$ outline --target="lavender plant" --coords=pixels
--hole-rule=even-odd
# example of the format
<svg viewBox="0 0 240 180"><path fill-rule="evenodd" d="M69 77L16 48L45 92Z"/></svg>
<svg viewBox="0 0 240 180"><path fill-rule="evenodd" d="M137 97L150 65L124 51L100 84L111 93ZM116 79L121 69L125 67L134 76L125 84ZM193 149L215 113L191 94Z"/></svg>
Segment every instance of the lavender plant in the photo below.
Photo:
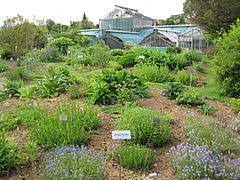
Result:
<svg viewBox="0 0 240 180"><path fill-rule="evenodd" d="M230 151L238 151L240 150L240 146L237 142L237 137L230 129L226 128L224 128L213 119L205 119L207 120L202 119L200 120L190 119L187 126L187 137L188 137L191 144L195 143L201 146L205 146L217 152L222 152L222 153Z"/></svg>
<svg viewBox="0 0 240 180"><path fill-rule="evenodd" d="M48 179L64 179L64 180L68 179L89 180L93 179L96 180L100 180L105 179L106 175L106 172L104 166L104 157L102 157L98 155L93 152L88 150L84 147L72 146L59 146L61 147L57 147L51 151L45 156L44 163L44 174L47 180Z"/></svg>
<svg viewBox="0 0 240 180"><path fill-rule="evenodd" d="M172 160L175 167L181 179L236 179L236 180L240 178L240 158L236 159L231 159L225 156L221 153L209 149L209 148L195 144L191 144L187 142L188 143L183 143L175 147L171 148Z"/></svg>

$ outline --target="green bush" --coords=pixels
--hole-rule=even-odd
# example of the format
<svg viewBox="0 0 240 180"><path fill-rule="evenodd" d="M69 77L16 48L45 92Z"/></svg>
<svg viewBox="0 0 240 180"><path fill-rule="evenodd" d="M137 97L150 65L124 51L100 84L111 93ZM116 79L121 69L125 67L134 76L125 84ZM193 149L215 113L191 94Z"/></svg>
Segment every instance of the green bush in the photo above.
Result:
<svg viewBox="0 0 240 180"><path fill-rule="evenodd" d="M149 149L143 146L137 145L132 145L128 146L122 146L118 148L117 149L114 153L114 159L119 162L119 164L125 168L129 169L138 170L148 170L152 168L154 161L154 153Z"/></svg>
<svg viewBox="0 0 240 180"><path fill-rule="evenodd" d="M90 86L89 99L91 103L98 104L114 104L118 102L118 101L122 101L134 99L141 97L144 97L146 94L146 87L140 79L131 73L125 70L119 70L110 69L102 71L102 73L97 75L94 80L91 84Z"/></svg>
<svg viewBox="0 0 240 180"><path fill-rule="evenodd" d="M19 89L21 99L22 98L31 99L35 99L37 96L38 90L38 86L36 85L31 85L29 86L24 86Z"/></svg>
<svg viewBox="0 0 240 180"><path fill-rule="evenodd" d="M180 104L186 105L197 106L201 106L205 105L205 103L202 98L201 98L195 94L189 93L185 93L180 95L176 98L177 103Z"/></svg>
<svg viewBox="0 0 240 180"><path fill-rule="evenodd" d="M166 53L173 54L180 54L182 51L183 50L179 47L173 46L171 46L167 48Z"/></svg>
<svg viewBox="0 0 240 180"><path fill-rule="evenodd" d="M112 49L110 52L112 56L122 56L123 55L125 51L121 49Z"/></svg>
<svg viewBox="0 0 240 180"><path fill-rule="evenodd" d="M59 62L61 59L61 54L57 48L55 47L45 47L45 48L40 51L42 51L41 55L40 59L41 57L41 61L46 62Z"/></svg>
<svg viewBox="0 0 240 180"><path fill-rule="evenodd" d="M200 106L199 105L199 109L206 115L210 115L212 114L216 111L215 107L210 104L205 104Z"/></svg>
<svg viewBox="0 0 240 180"><path fill-rule="evenodd" d="M16 98L20 97L20 89L23 85L23 82L21 81L10 80L6 80L4 84L4 92L7 97L12 98Z"/></svg>
<svg viewBox="0 0 240 180"><path fill-rule="evenodd" d="M219 38L216 43L216 48L217 52L214 58L214 65L215 63L214 71L215 71L217 75L218 81L222 88L222 93L229 96L239 98L240 96L240 83L239 79L240 75L240 65L239 61L240 57L240 53L239 49L240 43L239 39L240 35L240 20L238 20L236 24L232 26L230 31L228 33L224 33L222 38Z"/></svg>
<svg viewBox="0 0 240 180"><path fill-rule="evenodd" d="M63 54L67 54L68 48L73 45L74 45L74 43L71 39L64 37L59 37L59 38L51 40L49 43L49 46L52 47L58 48L59 51Z"/></svg>
<svg viewBox="0 0 240 180"><path fill-rule="evenodd" d="M5 130L9 131L14 129L18 126L20 125L24 125L25 127L29 127L33 124L43 119L47 113L46 112L43 108L30 104L32 105L22 105L12 110L9 110L5 112L1 113L0 118L0 131L4 129Z"/></svg>
<svg viewBox="0 0 240 180"><path fill-rule="evenodd" d="M240 112L240 99L234 98L230 98L226 101L232 105L235 111Z"/></svg>
<svg viewBox="0 0 240 180"><path fill-rule="evenodd" d="M136 68L135 67L134 73L145 81L152 82L164 82L171 81L171 78L169 70L167 67L160 67L160 68L156 65L139 64Z"/></svg>
<svg viewBox="0 0 240 180"><path fill-rule="evenodd" d="M169 99L174 100L181 94L182 94L184 90L184 86L180 83L174 82L170 83L169 83L167 87L164 91L164 93Z"/></svg>
<svg viewBox="0 0 240 180"><path fill-rule="evenodd" d="M71 99L78 99L86 96L87 94L87 87L84 85L72 85L68 87L67 90L69 95Z"/></svg>
<svg viewBox="0 0 240 180"><path fill-rule="evenodd" d="M138 63L137 59L138 55L135 52L131 51L124 51L123 55L118 58L118 60L119 64L125 68L133 67Z"/></svg>
<svg viewBox="0 0 240 180"><path fill-rule="evenodd" d="M205 73L206 72L205 68L204 68L202 63L193 63L193 66L195 70L201 73Z"/></svg>
<svg viewBox="0 0 240 180"><path fill-rule="evenodd" d="M139 107L133 107L125 110L122 114L120 119L118 119L117 124L117 128L121 130L130 130L132 138L131 138L130 142L132 142L136 144L140 144L150 146L161 146L169 140L170 136L170 119L166 116L162 116L159 114L151 110Z"/></svg>
<svg viewBox="0 0 240 180"><path fill-rule="evenodd" d="M178 71L175 76L175 79L176 81L185 85L196 86L198 82L198 78L197 74L191 74L189 73L185 70L180 70L182 71Z"/></svg>
<svg viewBox="0 0 240 180"><path fill-rule="evenodd" d="M240 147L238 143L237 145L237 136L229 129L222 127L214 120L213 119L201 120L190 119L187 126L187 135L190 143L196 144L198 145L207 147L217 152L221 152L224 153L227 151L231 151L240 150Z"/></svg>
<svg viewBox="0 0 240 180"><path fill-rule="evenodd" d="M37 91L37 95L41 96L42 97L48 97L52 96L57 95L62 92L66 91L66 88L72 83L70 77L70 73L65 67L55 68L52 67L48 69L45 76L39 81Z"/></svg>
<svg viewBox="0 0 240 180"><path fill-rule="evenodd" d="M57 111L51 115L44 116L44 119L35 123L32 129L32 135L36 142L42 146L47 149L58 146L65 145L78 145L85 144L89 138L88 136L91 130L96 129L100 126L100 120L98 119L96 110L93 109L93 107L84 107L84 108L77 104L72 103L70 104L65 104L59 107Z"/></svg>
<svg viewBox="0 0 240 180"><path fill-rule="evenodd" d="M0 61L0 73L1 73L7 70L8 68L8 66L4 63Z"/></svg>
<svg viewBox="0 0 240 180"><path fill-rule="evenodd" d="M202 60L202 54L201 53L194 50L190 50L192 51L189 51L185 53L184 52L184 56L187 60L190 65L194 63L195 62L201 62Z"/></svg>
<svg viewBox="0 0 240 180"><path fill-rule="evenodd" d="M83 50L83 59L81 61L83 64L84 65L98 66L105 67L108 65L109 61L111 61L113 58L113 56L111 55L109 47L107 46L102 42L98 43L93 46L90 46L90 47Z"/></svg>
<svg viewBox="0 0 240 180"><path fill-rule="evenodd" d="M8 143L6 137L6 133L1 131L0 132L0 175L4 175L8 173L9 171L10 170L17 167L19 165L20 161L19 155L15 146Z"/></svg>
<svg viewBox="0 0 240 180"><path fill-rule="evenodd" d="M24 67L16 67L15 69L11 70L6 73L6 79L13 81L21 81L19 80L25 81L31 79L29 73L27 71Z"/></svg>
<svg viewBox="0 0 240 180"><path fill-rule="evenodd" d="M100 156L95 153L90 151L85 148L81 148L73 146L62 146L56 148L52 150L45 156L44 161L44 179L52 179L50 180L57 179L81 179L88 180L86 179L102 180L106 179L106 174L104 166L103 157Z"/></svg>

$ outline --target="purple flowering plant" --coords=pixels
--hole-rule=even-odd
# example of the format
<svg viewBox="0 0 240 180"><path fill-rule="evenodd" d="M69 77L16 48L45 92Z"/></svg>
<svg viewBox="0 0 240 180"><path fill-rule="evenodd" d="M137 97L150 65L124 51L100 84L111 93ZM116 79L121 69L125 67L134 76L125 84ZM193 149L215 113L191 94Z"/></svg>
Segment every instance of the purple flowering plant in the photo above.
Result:
<svg viewBox="0 0 240 180"><path fill-rule="evenodd" d="M180 144L175 147L172 147L170 151L173 165L174 165L177 172L181 179L240 179L240 169L239 146L238 139L237 135L233 133L230 129L224 128L215 121L213 120L197 120L191 119L187 127L187 135L188 139L184 142Z"/></svg>
<svg viewBox="0 0 240 180"><path fill-rule="evenodd" d="M176 169L178 175L183 179L236 179L236 180L240 178L240 158L232 159L222 154L215 151L211 150L204 146L193 144L187 142L179 145L175 147L172 147L170 151L172 155L172 161Z"/></svg>
<svg viewBox="0 0 240 180"><path fill-rule="evenodd" d="M68 179L89 180L93 179L96 180L100 180L105 179L106 175L106 173L104 165L105 158L99 155L98 155L94 152L89 150L85 147L71 146L60 146L55 148L46 155L44 159L44 176L48 179Z"/></svg>

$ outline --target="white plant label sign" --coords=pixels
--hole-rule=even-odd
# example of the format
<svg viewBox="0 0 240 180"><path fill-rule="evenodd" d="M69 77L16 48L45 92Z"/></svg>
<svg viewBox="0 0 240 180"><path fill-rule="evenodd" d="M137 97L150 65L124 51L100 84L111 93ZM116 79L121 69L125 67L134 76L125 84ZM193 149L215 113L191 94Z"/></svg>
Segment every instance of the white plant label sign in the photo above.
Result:
<svg viewBox="0 0 240 180"><path fill-rule="evenodd" d="M66 114L62 114L59 116L59 120L63 121L67 121L67 115Z"/></svg>
<svg viewBox="0 0 240 180"><path fill-rule="evenodd" d="M131 139L131 132L129 130L126 130L122 131L112 131L112 139L117 140L127 140Z"/></svg>

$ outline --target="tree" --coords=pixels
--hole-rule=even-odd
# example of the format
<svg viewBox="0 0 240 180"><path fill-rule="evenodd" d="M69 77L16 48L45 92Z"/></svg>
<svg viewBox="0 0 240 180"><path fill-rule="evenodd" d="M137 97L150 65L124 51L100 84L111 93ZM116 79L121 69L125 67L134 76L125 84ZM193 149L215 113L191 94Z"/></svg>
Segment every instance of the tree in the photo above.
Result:
<svg viewBox="0 0 240 180"><path fill-rule="evenodd" d="M190 23L187 19L185 15L183 14L179 14L177 15L173 15L165 20L161 19L157 20L157 24L160 25L173 25L186 24Z"/></svg>
<svg viewBox="0 0 240 180"><path fill-rule="evenodd" d="M72 41L73 40L65 37L60 37L58 38L53 40L49 42L49 46L51 47L55 47L58 48L61 53L66 54L67 54L68 47L72 46L73 44L74 46L74 42Z"/></svg>
<svg viewBox="0 0 240 180"><path fill-rule="evenodd" d="M4 23L3 27L1 27L0 32L0 46L1 46L3 50L2 55L4 58L12 58L16 59L24 55L31 50L38 47L41 48L45 46L47 40L47 36L44 30L40 27L34 24L29 22L21 16L17 15L19 16L9 19L5 20Z"/></svg>
<svg viewBox="0 0 240 180"><path fill-rule="evenodd" d="M215 37L219 36L219 32L223 30L226 31L230 29L230 25L236 21L240 16L240 4L239 0L186 0L186 1L184 5L184 13L189 17L191 21L199 25L203 28L211 35Z"/></svg>
<svg viewBox="0 0 240 180"><path fill-rule="evenodd" d="M215 71L217 75L220 86L221 84L223 94L228 95L234 97L240 98L240 20L238 20L236 24L237 25L233 25L228 33L223 33L223 36L219 38L216 42L216 51L217 51L214 59L215 67Z"/></svg>

